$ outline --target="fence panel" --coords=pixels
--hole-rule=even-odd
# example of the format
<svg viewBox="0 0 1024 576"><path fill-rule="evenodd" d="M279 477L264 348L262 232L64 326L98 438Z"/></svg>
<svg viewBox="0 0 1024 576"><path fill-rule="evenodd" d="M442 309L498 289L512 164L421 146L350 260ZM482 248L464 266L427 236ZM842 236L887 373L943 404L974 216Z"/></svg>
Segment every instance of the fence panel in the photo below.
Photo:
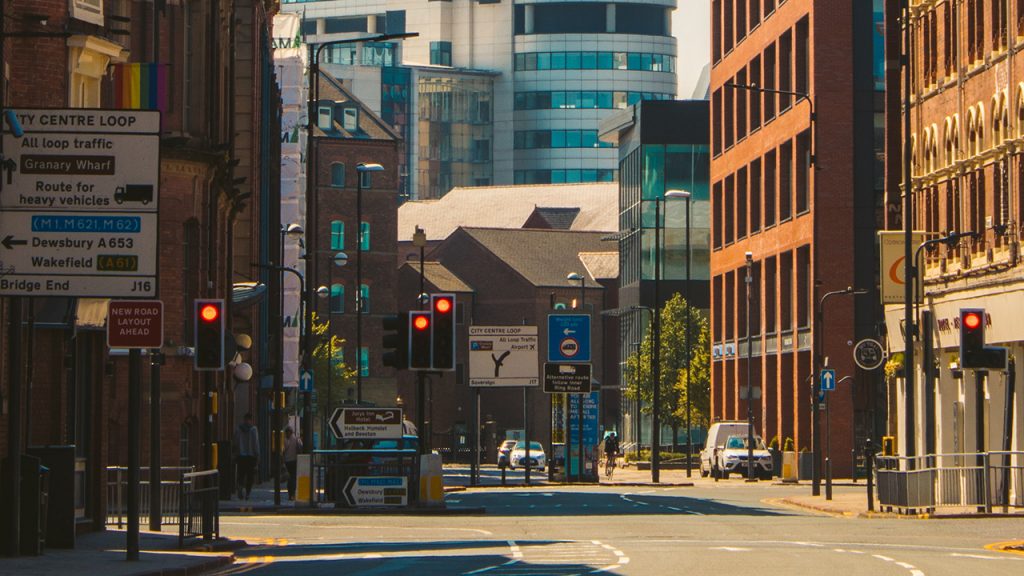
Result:
<svg viewBox="0 0 1024 576"><path fill-rule="evenodd" d="M179 546L183 546L186 538L197 537L201 536L205 540L209 540L219 538L219 473L216 469L207 471L183 473L179 482Z"/></svg>
<svg viewBox="0 0 1024 576"><path fill-rule="evenodd" d="M119 466L107 466L106 525L122 529L127 522L127 467ZM178 521L179 484L177 477L182 473L194 471L194 467L162 467L161 472L161 519L161 525L176 525ZM139 514L141 523L147 523L150 511L149 468L144 466L140 471L141 480L139 487Z"/></svg>

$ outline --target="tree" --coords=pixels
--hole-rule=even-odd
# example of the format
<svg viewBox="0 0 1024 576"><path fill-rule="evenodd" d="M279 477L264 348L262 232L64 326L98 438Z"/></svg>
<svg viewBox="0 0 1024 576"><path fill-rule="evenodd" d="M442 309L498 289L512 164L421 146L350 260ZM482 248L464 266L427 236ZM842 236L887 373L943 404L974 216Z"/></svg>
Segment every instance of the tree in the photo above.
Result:
<svg viewBox="0 0 1024 576"><path fill-rule="evenodd" d="M686 424L686 397L690 396L690 415L691 425L706 425L709 419L710 407L710 354L708 322L700 310L689 306L682 296L676 292L660 311L661 331L660 364L660 395L659 418L662 424L672 427L674 452L679 427ZM627 385L627 398L636 400L638 392L644 414L651 414L653 406L652 334L649 330L641 344L639 354L635 353L628 358L625 373ZM690 337L690 360L691 368L688 390L686 383L686 359L687 325L691 331Z"/></svg>
<svg viewBox="0 0 1024 576"><path fill-rule="evenodd" d="M317 343L312 353L315 395L318 401L320 419L329 418L332 407L328 403L338 404L347 397L347 392L355 386L356 371L348 367L342 356L345 340L331 333L329 320L320 321L320 317L314 312L312 316L312 335Z"/></svg>

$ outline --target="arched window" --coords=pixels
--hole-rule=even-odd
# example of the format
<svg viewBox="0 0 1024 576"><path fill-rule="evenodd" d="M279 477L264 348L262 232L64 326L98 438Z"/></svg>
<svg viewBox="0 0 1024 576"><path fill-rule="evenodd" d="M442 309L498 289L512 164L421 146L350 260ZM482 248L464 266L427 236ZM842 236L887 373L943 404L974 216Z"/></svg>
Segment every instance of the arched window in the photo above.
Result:
<svg viewBox="0 0 1024 576"><path fill-rule="evenodd" d="M967 131L968 143L968 155L973 157L977 152L977 142L976 144L977 134L976 129L977 113L974 107L968 109Z"/></svg>
<svg viewBox="0 0 1024 576"><path fill-rule="evenodd" d="M337 220L331 221L330 249L338 251L344 250L345 239L344 236L344 222Z"/></svg>
<svg viewBox="0 0 1024 576"><path fill-rule="evenodd" d="M985 113L983 104L979 102L977 106L978 108L978 113L975 126L976 134L976 138L975 142L976 148L974 154L979 154L986 149L984 140L985 130Z"/></svg>
<svg viewBox="0 0 1024 576"><path fill-rule="evenodd" d="M331 163L331 186L343 188L345 185L345 165L339 162Z"/></svg>
<svg viewBox="0 0 1024 576"><path fill-rule="evenodd" d="M943 140L944 162L944 166L948 167L954 164L956 160L955 155L955 151L953 147L953 136L952 132L953 126L952 118L946 117L944 124L944 136Z"/></svg>
<svg viewBox="0 0 1024 576"><path fill-rule="evenodd" d="M1024 136L1024 81L1018 85L1016 108L1017 118L1017 137Z"/></svg>
<svg viewBox="0 0 1024 576"><path fill-rule="evenodd" d="M345 312L345 292L344 285L340 284L332 284L330 292L330 310L332 314L341 314Z"/></svg>

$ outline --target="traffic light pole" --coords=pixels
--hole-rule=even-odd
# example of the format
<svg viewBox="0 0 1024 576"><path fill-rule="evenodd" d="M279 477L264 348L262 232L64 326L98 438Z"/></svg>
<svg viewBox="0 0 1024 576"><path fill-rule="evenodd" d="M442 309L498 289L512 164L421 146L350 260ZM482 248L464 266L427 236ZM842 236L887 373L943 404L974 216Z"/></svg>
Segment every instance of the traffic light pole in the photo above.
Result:
<svg viewBox="0 0 1024 576"><path fill-rule="evenodd" d="M140 423L141 401L141 351L135 347L129 350L128 415L128 432L129 436L127 482L127 513L128 517L126 539L126 559L130 561L139 561L139 507L140 445L141 427Z"/></svg>

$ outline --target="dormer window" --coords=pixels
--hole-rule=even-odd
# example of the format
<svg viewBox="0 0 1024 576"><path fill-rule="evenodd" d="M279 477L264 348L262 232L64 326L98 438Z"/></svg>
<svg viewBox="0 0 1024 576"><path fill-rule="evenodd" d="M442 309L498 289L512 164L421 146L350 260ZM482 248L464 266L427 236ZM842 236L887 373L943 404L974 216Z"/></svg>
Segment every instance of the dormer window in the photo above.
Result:
<svg viewBox="0 0 1024 576"><path fill-rule="evenodd" d="M324 131L332 131L333 129L332 107L329 105L320 105L318 108L317 127Z"/></svg>
<svg viewBox="0 0 1024 576"><path fill-rule="evenodd" d="M355 132L359 130L359 112L358 108L352 107L347 107L342 110L342 125L345 130L349 132Z"/></svg>

